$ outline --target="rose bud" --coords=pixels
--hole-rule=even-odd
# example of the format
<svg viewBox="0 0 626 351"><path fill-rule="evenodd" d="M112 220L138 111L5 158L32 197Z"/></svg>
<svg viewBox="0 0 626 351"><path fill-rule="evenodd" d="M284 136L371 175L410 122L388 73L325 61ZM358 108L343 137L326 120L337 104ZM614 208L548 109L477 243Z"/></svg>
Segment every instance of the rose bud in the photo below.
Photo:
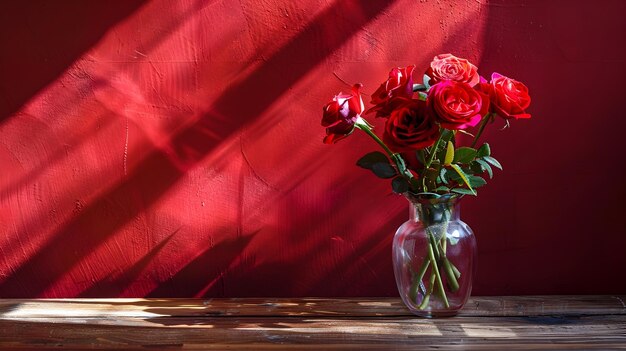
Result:
<svg viewBox="0 0 626 351"><path fill-rule="evenodd" d="M388 80L380 85L380 87L373 93L371 102L374 106L366 112L368 113L376 111L376 117L388 117L391 112L388 102L393 98L401 97L410 99L413 95L413 81L412 77L415 66L412 65L405 68L394 68L390 71Z"/></svg>
<svg viewBox="0 0 626 351"><path fill-rule="evenodd" d="M333 100L323 107L322 127L326 127L326 136L323 143L332 144L350 135L353 131L357 120L360 116L364 109L364 104L362 100L360 92L361 84L355 84L352 88L352 94L349 95L340 93L333 98Z"/></svg>

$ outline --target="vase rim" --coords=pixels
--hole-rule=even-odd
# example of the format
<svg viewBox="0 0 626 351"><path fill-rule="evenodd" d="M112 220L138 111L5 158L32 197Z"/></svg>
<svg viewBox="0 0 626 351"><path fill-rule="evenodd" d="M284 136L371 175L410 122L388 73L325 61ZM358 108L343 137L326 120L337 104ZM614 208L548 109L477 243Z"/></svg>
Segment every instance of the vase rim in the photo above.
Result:
<svg viewBox="0 0 626 351"><path fill-rule="evenodd" d="M460 194L456 194L450 193L441 195L434 193L421 193L417 194L409 192L402 193L409 202L429 205L445 203L452 203L457 201L461 199L464 195Z"/></svg>

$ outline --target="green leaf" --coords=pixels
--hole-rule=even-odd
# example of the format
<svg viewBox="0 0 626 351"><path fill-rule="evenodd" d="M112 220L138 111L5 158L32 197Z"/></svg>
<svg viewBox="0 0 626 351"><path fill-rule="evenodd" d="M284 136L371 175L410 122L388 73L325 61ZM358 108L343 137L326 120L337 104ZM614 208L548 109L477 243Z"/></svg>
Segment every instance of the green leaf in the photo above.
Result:
<svg viewBox="0 0 626 351"><path fill-rule="evenodd" d="M490 156L491 152L490 147L488 143L484 143L477 151L477 153L476 157L479 158L486 156Z"/></svg>
<svg viewBox="0 0 626 351"><path fill-rule="evenodd" d="M457 148L454 154L454 163L460 163L467 164L473 161L477 153L477 150L473 148L467 147L459 147L461 148Z"/></svg>
<svg viewBox="0 0 626 351"><path fill-rule="evenodd" d="M376 163L374 164L373 164L371 169L375 175L376 175L381 178L388 179L386 178L391 178L397 175L396 171L390 164L386 163Z"/></svg>
<svg viewBox="0 0 626 351"><path fill-rule="evenodd" d="M443 186L443 185L438 187L433 191L440 192L449 192L450 190L447 186Z"/></svg>
<svg viewBox="0 0 626 351"><path fill-rule="evenodd" d="M482 170L487 172L491 180L493 177L493 171L491 167L487 162L482 159L478 159L475 161L479 164L480 164Z"/></svg>
<svg viewBox="0 0 626 351"><path fill-rule="evenodd" d="M455 134L451 131L446 129L442 129L441 134L441 138L438 149L436 151L435 149L436 155L435 159L437 159L443 164L447 150L447 145L448 141L450 141L454 135Z"/></svg>
<svg viewBox="0 0 626 351"><path fill-rule="evenodd" d="M422 91L426 91L428 89L426 85L420 84L413 84L413 91L415 92Z"/></svg>
<svg viewBox="0 0 626 351"><path fill-rule="evenodd" d="M373 165L378 163L382 163L389 164L390 162L387 156L381 152L375 151L367 154L360 158L357 162L357 166L367 169L372 169Z"/></svg>
<svg viewBox="0 0 626 351"><path fill-rule="evenodd" d="M430 88L429 81L430 81L430 77L428 75L424 75L423 78L423 85L428 89Z"/></svg>
<svg viewBox="0 0 626 351"><path fill-rule="evenodd" d="M430 192L420 192L414 195L419 196L423 196L429 198L437 198L441 197L441 195L436 193Z"/></svg>
<svg viewBox="0 0 626 351"><path fill-rule="evenodd" d="M406 192L409 188L409 184L405 178L404 177L398 176L399 177L395 177L392 181L392 188L395 193L401 194Z"/></svg>
<svg viewBox="0 0 626 351"><path fill-rule="evenodd" d="M448 181L446 177L447 169L442 167L440 171L439 176L441 180L442 183L447 184L448 184Z"/></svg>
<svg viewBox="0 0 626 351"><path fill-rule="evenodd" d="M483 159L490 164L499 169L502 170L502 165L494 158L490 156L485 156L481 159Z"/></svg>
<svg viewBox="0 0 626 351"><path fill-rule="evenodd" d="M462 181L458 173L455 171L448 169L448 170L445 175L448 181L453 181L460 182Z"/></svg>
<svg viewBox="0 0 626 351"><path fill-rule="evenodd" d="M428 94L424 92L420 91L416 94L418 94L418 99L422 101L426 101L426 100L428 96Z"/></svg>
<svg viewBox="0 0 626 351"><path fill-rule="evenodd" d="M469 195L477 195L476 192L468 189L462 188L455 188L450 190L451 192L460 194Z"/></svg>
<svg viewBox="0 0 626 351"><path fill-rule="evenodd" d="M485 171L481 165L475 160L469 164L469 168L470 172L467 174L476 175L480 175L484 173Z"/></svg>
<svg viewBox="0 0 626 351"><path fill-rule="evenodd" d="M401 174L402 174L407 170L406 165L404 160L399 153L393 153L391 157L395 164L398 168L398 172Z"/></svg>
<svg viewBox="0 0 626 351"><path fill-rule="evenodd" d="M449 165L451 164L454 158L455 151L454 150L454 146L451 141L448 141L447 146L446 152L444 160L444 165L448 166Z"/></svg>
<svg viewBox="0 0 626 351"><path fill-rule="evenodd" d="M459 166L455 164L451 164L451 166L456 172L472 192L475 196L475 193L470 183L469 184L469 180L466 175Z"/></svg>
<svg viewBox="0 0 626 351"><path fill-rule="evenodd" d="M468 178L470 184L474 189L482 186L488 183L486 181L484 178L477 176L471 176Z"/></svg>
<svg viewBox="0 0 626 351"><path fill-rule="evenodd" d="M454 144L454 142L453 137L455 136L455 132L447 129L443 129L442 134L442 141L444 142L442 145L442 147L444 147L448 141L453 141Z"/></svg>
<svg viewBox="0 0 626 351"><path fill-rule="evenodd" d="M424 175L423 175L427 189L432 189L437 187L436 180L439 174L436 169L432 168L427 168L429 169L425 170Z"/></svg>
<svg viewBox="0 0 626 351"><path fill-rule="evenodd" d="M477 159L476 162L480 164L483 170L487 172L491 180L493 177L493 171L490 165L485 161L481 159Z"/></svg>

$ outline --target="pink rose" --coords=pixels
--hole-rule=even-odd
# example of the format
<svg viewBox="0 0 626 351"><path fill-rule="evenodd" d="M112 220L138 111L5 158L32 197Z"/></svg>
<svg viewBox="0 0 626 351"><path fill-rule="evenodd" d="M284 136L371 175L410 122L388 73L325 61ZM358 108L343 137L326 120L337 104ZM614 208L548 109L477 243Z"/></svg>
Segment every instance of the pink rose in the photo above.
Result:
<svg viewBox="0 0 626 351"><path fill-rule="evenodd" d="M425 102L420 100L397 98L390 102L393 108L391 113L385 124L385 130L383 136L384 143L392 150L396 152L405 152L418 150L432 145L438 137L439 128L430 114Z"/></svg>
<svg viewBox="0 0 626 351"><path fill-rule="evenodd" d="M488 99L483 100L482 95L476 90L466 83L444 80L432 86L429 92L427 100L428 105L434 113L436 120L445 128L451 130L465 129L468 127L477 125L483 116L488 110Z"/></svg>
<svg viewBox="0 0 626 351"><path fill-rule="evenodd" d="M405 68L394 68L390 71L388 80L384 83L373 93L371 103L375 106L368 110L367 113L376 111L376 117L387 117L391 112L388 102L393 98L401 97L410 99L413 95L413 81L412 77L415 66L412 65Z"/></svg>
<svg viewBox="0 0 626 351"><path fill-rule="evenodd" d="M360 92L361 84L355 84L352 88L352 94L350 95L340 93L333 98L333 100L323 107L322 127L326 127L326 136L323 143L332 144L346 137L352 133L354 129L354 125L364 109L364 104L362 100Z"/></svg>
<svg viewBox="0 0 626 351"><path fill-rule="evenodd" d="M493 111L500 116L506 119L530 118L532 116L524 111L529 107L531 99L528 93L528 88L522 83L494 72L492 75L491 80L487 88Z"/></svg>
<svg viewBox="0 0 626 351"><path fill-rule="evenodd" d="M465 59L457 57L451 54L442 54L434 57L434 58L425 74L430 78L429 85L433 85L443 80L451 80L451 81L467 83L472 87L479 83L480 78L477 71L477 67Z"/></svg>

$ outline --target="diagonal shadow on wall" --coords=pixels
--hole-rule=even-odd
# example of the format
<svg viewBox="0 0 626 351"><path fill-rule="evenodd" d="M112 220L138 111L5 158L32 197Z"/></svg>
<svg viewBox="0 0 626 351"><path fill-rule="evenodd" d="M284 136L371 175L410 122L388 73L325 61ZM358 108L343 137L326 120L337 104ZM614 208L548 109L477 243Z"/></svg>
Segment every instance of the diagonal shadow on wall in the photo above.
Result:
<svg viewBox="0 0 626 351"><path fill-rule="evenodd" d="M157 149L150 154L130 173L127 180L113 188L91 204L79 215L52 236L51 240L26 262L14 271L0 286L0 295L6 297L39 295L66 272L83 259L90 250L102 243L118 229L137 215L140 210L129 202L129 194L138 192L148 206L156 202L193 166L220 144L221 140L236 132L243 125L253 120L264 111L307 72L337 49L394 2L393 0L376 2L362 0L358 1L339 1L320 13L304 30L266 61L246 79L231 86L216 100L211 109L196 122L175 135L171 141L173 155ZM123 217L107 222L99 221L102 211L106 209L109 203L123 204L129 210ZM301 62L305 65L289 66L291 62ZM283 67L296 67L286 71Z"/></svg>
<svg viewBox="0 0 626 351"><path fill-rule="evenodd" d="M132 0L113 3L102 1L93 1L86 5L84 1L71 0L62 2L46 1L4 1L0 3L0 45L2 52L0 56L0 122L11 115L40 90L55 79L80 56L97 42L113 25L127 17L140 8L145 0Z"/></svg>
<svg viewBox="0 0 626 351"><path fill-rule="evenodd" d="M235 262L253 238L255 233L251 233L244 236L239 237L222 241L216 245L205 250L166 281L160 284L147 295L147 297L188 297L191 295L197 295L201 292L208 286L216 286L221 284L223 276L233 262ZM199 277L201 271L202 277Z"/></svg>
<svg viewBox="0 0 626 351"><path fill-rule="evenodd" d="M125 270L117 276L110 275L100 280L94 284L88 289L79 294L79 297L87 298L90 297L101 297L120 296L128 286L132 284L144 271L148 267L150 263L169 242L180 230L180 227L154 247L143 257Z"/></svg>

